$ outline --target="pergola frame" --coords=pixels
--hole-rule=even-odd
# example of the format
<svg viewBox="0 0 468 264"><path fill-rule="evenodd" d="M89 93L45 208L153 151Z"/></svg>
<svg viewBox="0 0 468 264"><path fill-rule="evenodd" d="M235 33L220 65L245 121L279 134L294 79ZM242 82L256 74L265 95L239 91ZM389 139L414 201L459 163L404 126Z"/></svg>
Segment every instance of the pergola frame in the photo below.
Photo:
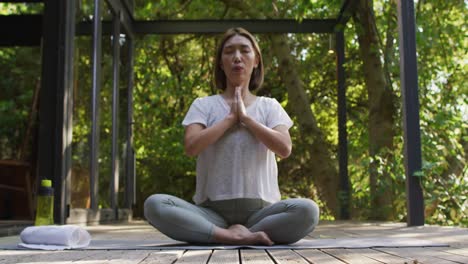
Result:
<svg viewBox="0 0 468 264"><path fill-rule="evenodd" d="M347 166L348 161L346 119L346 92L344 63L345 59L345 47L344 30L357 0L344 0L337 18L329 19L305 19L301 21L284 19L248 20L171 20L137 21L133 19L133 0L106 0L112 12L112 22L101 21L101 8L103 0L94 0L95 6L93 20L76 24L75 19L76 0L59 1L53 0L36 1L32 0L0 0L0 2L44 2L44 15L20 15L0 16L0 24L5 25L15 24L19 29L12 27L0 27L0 46L27 45L39 45L42 38L42 87L40 93L38 163L37 171L39 178L52 177L56 189L55 208L55 222L61 224L65 223L70 213L72 120L74 40L76 35L93 35L92 68L92 121L90 165L91 210L96 214L98 210L98 165L99 127L99 95L101 80L102 34L113 35L113 62L112 149L111 204L114 220L119 217L117 200L118 178L117 147L118 127L119 68L120 50L118 43L121 32L127 36L129 65L127 89L128 102L127 109L127 145L125 207L130 209L135 202L135 154L133 150L133 68L134 36L141 34L206 34L221 33L231 27L243 27L253 33L326 33L335 35L336 45L338 92L339 167L341 196L350 197L350 190ZM398 22L400 42L400 67L402 92L406 182L407 190L407 225L412 226L424 224L424 206L420 178L413 174L421 169L421 154L415 35L414 1L398 0ZM341 218L349 219L349 198L341 200Z"/></svg>

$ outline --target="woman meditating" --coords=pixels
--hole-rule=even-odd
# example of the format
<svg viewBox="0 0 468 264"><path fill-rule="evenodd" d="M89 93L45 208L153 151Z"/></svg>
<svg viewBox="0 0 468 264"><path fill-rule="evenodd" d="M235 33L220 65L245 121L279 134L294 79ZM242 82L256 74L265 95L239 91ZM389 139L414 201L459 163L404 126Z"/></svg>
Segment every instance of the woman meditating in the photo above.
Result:
<svg viewBox="0 0 468 264"><path fill-rule="evenodd" d="M284 159L290 155L292 147L291 139L288 131L293 122L278 101L272 98L256 96L250 92L263 85L264 69L260 49L254 37L243 28L233 28L226 31L221 40L217 49L214 68L214 78L216 86L223 91L219 94L197 99L193 102L182 123L185 128L185 151L190 156L197 156L196 179L196 190L193 200L195 205L174 196L163 194L152 195L145 201L144 210L146 219L162 233L176 240L197 243L204 243L266 245L294 243L304 237L314 229L319 219L319 208L312 200L304 198L281 200L277 179L278 175L275 154Z"/></svg>

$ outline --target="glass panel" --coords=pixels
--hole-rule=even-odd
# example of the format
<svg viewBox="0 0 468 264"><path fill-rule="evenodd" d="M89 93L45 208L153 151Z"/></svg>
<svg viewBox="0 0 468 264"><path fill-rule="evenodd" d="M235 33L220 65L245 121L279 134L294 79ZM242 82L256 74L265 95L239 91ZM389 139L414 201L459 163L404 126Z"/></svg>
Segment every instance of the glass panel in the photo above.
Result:
<svg viewBox="0 0 468 264"><path fill-rule="evenodd" d="M72 159L71 208L90 208L90 158L91 152L90 145L92 129L92 51L93 40L91 35L77 36L75 44L75 73L73 132ZM111 131L112 84L112 53L110 35L106 34L103 28L102 39L102 53L101 86L99 98L99 134L98 166L99 172L98 191L98 204L101 209L109 206L109 186L111 171ZM84 21L88 21L93 17L94 7L94 1L90 0L80 1L79 9L77 11L77 22ZM106 3L103 3L101 15L102 19L107 23L111 18L111 13Z"/></svg>
<svg viewBox="0 0 468 264"><path fill-rule="evenodd" d="M91 106L92 78L92 59L91 55L92 49L92 36L77 36L75 42L74 80L73 127L72 156L72 169L71 194L71 208L90 208L90 147L92 120L91 115L92 111Z"/></svg>
<svg viewBox="0 0 468 264"><path fill-rule="evenodd" d="M128 111L127 113L128 93L127 89L128 79L129 64L128 51L128 39L125 34L121 34L120 39L120 69L119 92L119 130L118 145L119 151L118 155L119 161L119 179L118 204L121 209L125 206L125 199L126 174L126 157L127 145L126 147L128 125L127 121ZM121 27L122 30L122 24Z"/></svg>

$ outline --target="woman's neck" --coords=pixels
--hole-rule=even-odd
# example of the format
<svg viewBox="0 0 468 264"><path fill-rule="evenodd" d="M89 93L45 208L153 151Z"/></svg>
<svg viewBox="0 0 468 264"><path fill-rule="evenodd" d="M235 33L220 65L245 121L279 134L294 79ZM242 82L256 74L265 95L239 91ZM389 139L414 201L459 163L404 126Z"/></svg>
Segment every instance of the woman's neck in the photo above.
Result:
<svg viewBox="0 0 468 264"><path fill-rule="evenodd" d="M223 93L223 97L229 99L231 99L235 97L236 86L237 87L242 87L241 90L241 94L242 98L246 99L247 98L251 95L252 95L249 90L248 85L248 84L233 85L228 83L226 88Z"/></svg>
<svg viewBox="0 0 468 264"><path fill-rule="evenodd" d="M242 89L241 96L244 102L245 106L249 106L253 101L255 101L256 96L249 91L248 86L243 86ZM230 101L232 100L233 102L235 95L235 88L237 87L229 86L224 90L223 94L222 92L222 97L229 102Z"/></svg>
<svg viewBox="0 0 468 264"><path fill-rule="evenodd" d="M226 99L233 100L235 97L235 89L230 89L226 88L222 94L222 96ZM242 98L245 98L247 94L245 90L243 89L242 88L241 94Z"/></svg>

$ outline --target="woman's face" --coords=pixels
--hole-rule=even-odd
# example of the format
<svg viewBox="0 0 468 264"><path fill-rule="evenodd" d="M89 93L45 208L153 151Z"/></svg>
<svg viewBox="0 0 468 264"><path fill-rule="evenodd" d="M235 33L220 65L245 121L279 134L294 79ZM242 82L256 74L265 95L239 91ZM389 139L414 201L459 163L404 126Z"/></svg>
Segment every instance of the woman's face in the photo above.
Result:
<svg viewBox="0 0 468 264"><path fill-rule="evenodd" d="M228 84L229 86L229 83L235 86L239 85L246 81L250 81L250 79L253 69L258 66L258 59L256 55L255 56L255 51L249 39L243 36L239 35L234 35L226 41L223 47L221 59L221 67L226 75Z"/></svg>

